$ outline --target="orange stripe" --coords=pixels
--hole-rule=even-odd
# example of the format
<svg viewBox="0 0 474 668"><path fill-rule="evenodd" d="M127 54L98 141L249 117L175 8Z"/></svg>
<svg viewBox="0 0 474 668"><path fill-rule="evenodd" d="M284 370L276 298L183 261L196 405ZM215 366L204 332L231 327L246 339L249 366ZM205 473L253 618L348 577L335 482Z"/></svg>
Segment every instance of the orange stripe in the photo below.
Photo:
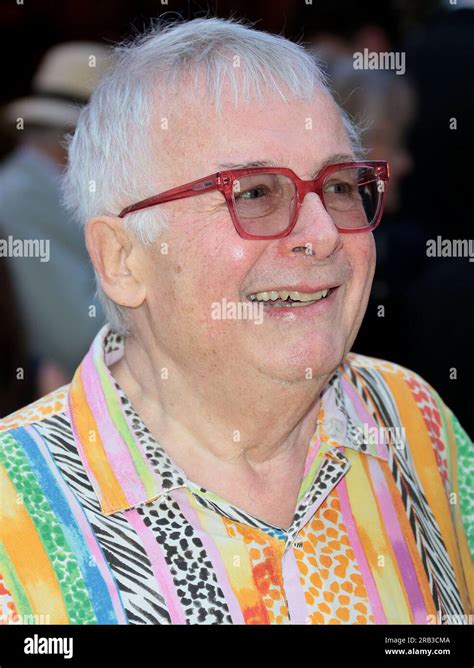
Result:
<svg viewBox="0 0 474 668"><path fill-rule="evenodd" d="M2 492L2 497L0 505L0 516L1 538L10 559L14 565L17 576L28 599L33 614L49 619L48 623L55 624L68 624L69 620L57 577L33 522L24 504L17 497L17 492L3 467L0 467L0 488Z"/></svg>
<svg viewBox="0 0 474 668"><path fill-rule="evenodd" d="M75 430L83 448L87 463L100 488L99 494L103 511L107 514L113 512L118 508L124 508L130 505L120 486L108 461L100 434L85 395L79 369L72 382L70 393L71 409Z"/></svg>

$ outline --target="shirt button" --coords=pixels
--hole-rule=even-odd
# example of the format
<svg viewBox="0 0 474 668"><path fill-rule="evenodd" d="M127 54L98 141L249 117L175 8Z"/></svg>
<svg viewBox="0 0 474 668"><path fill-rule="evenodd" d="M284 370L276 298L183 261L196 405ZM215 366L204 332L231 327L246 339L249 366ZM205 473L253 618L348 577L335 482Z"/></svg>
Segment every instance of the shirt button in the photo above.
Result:
<svg viewBox="0 0 474 668"><path fill-rule="evenodd" d="M341 439L345 436L346 428L345 423L341 420L337 418L329 418L326 422L324 426L327 433L331 436L336 439Z"/></svg>

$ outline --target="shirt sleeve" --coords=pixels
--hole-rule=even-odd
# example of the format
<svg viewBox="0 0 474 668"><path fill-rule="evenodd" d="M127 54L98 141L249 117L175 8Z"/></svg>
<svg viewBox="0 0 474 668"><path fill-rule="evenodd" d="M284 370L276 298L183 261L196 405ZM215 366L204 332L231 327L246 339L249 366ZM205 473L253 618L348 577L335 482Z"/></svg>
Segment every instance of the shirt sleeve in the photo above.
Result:
<svg viewBox="0 0 474 668"><path fill-rule="evenodd" d="M474 454L474 444L451 409L442 400L434 390L435 397L441 413L447 447L448 485L448 495L466 582L470 597L471 605L471 612L473 611L474 591Z"/></svg>

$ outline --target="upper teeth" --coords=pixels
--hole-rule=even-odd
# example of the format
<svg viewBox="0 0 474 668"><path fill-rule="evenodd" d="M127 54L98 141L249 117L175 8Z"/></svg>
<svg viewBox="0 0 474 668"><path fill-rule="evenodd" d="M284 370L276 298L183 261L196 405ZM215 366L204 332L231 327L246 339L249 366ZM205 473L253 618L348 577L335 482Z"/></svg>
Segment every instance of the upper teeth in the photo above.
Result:
<svg viewBox="0 0 474 668"><path fill-rule="evenodd" d="M267 301L271 300L273 301L280 299L284 301L290 298L290 300L307 302L317 300L326 297L330 289L327 289L322 291L310 293L295 291L268 291L260 292L249 295L249 299L256 301Z"/></svg>

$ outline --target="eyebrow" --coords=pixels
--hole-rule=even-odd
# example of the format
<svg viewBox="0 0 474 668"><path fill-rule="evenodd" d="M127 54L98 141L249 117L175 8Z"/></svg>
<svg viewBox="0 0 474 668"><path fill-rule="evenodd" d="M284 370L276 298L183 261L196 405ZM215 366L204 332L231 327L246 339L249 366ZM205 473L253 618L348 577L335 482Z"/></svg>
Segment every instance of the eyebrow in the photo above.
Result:
<svg viewBox="0 0 474 668"><path fill-rule="evenodd" d="M255 167L275 167L282 166L281 163L277 163L272 160L256 160L258 161L253 161L237 163L219 163L216 167L217 171L224 169L243 169ZM319 166L313 173L316 173L325 167L332 164L336 164L340 162L351 162L356 161L355 155L339 153L332 155L322 162Z"/></svg>

